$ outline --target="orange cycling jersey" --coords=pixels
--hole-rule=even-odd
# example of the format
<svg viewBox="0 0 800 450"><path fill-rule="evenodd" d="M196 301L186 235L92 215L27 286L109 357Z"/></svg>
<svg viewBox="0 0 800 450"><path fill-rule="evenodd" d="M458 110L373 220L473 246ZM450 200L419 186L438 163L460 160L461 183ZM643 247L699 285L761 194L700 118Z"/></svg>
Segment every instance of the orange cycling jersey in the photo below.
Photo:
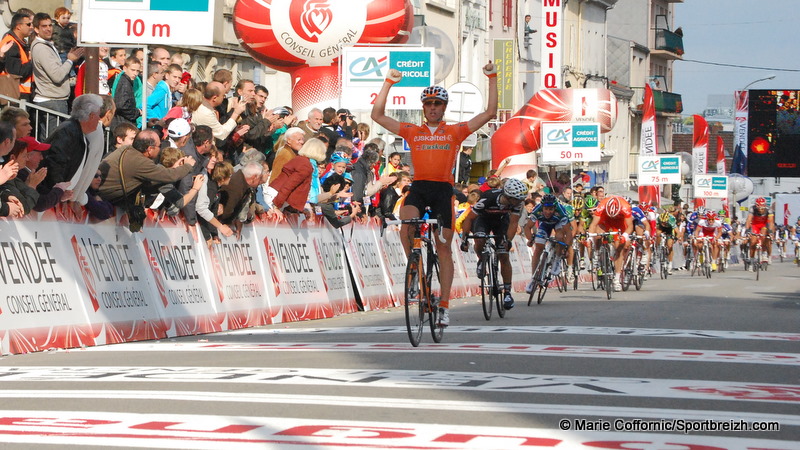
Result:
<svg viewBox="0 0 800 450"><path fill-rule="evenodd" d="M612 197L606 197L598 205L594 212L594 216L600 217L599 224L605 229L612 231L616 230L617 231L624 232L626 228L625 223L626 219L632 217L632 209L630 204L623 199L619 199L622 207L620 213L614 218L609 217L605 212L605 209L608 202Z"/></svg>
<svg viewBox="0 0 800 450"><path fill-rule="evenodd" d="M399 135L407 142L411 150L412 164L414 168L414 181L421 180L453 183L453 172L460 145L471 133L466 122L462 122L449 126L442 121L432 134L428 125L417 125L405 122L401 123Z"/></svg>

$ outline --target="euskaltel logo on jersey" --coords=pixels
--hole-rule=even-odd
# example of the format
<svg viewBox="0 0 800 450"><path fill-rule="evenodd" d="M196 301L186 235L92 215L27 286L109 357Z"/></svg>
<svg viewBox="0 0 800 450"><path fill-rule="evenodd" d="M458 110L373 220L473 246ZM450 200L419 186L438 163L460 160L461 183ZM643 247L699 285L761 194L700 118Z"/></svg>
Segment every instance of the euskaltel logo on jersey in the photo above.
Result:
<svg viewBox="0 0 800 450"><path fill-rule="evenodd" d="M330 6L329 0L312 0L298 1L296 0L292 2L290 9L290 18L293 29L300 37L310 42L318 43L321 34L332 24L333 15Z"/></svg>

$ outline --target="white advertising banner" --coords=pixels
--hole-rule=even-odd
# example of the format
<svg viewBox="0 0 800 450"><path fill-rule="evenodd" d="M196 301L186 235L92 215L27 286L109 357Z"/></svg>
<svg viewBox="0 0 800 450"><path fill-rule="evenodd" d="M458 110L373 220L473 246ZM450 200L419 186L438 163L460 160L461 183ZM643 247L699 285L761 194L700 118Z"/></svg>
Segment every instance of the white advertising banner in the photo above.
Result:
<svg viewBox="0 0 800 450"><path fill-rule="evenodd" d="M580 123L546 122L541 124L541 146L543 162L569 162L600 161L602 157L600 146L600 123Z"/></svg>
<svg viewBox="0 0 800 450"><path fill-rule="evenodd" d="M638 161L638 184L642 186L648 185L681 184L681 157L677 155L662 155L660 156L639 156Z"/></svg>
<svg viewBox="0 0 800 450"><path fill-rule="evenodd" d="M215 295L211 287L211 271L203 259L202 247L207 245L197 233L195 228L189 228L178 218L166 217L157 221L149 209L147 218L139 236L152 282L156 286L157 295L154 300L169 324L168 336L182 336L216 332L226 329L224 324L225 314L218 314L215 308Z"/></svg>
<svg viewBox="0 0 800 450"><path fill-rule="evenodd" d="M776 225L781 225L794 226L800 216L800 194L776 194L775 201L775 221Z"/></svg>
<svg viewBox="0 0 800 450"><path fill-rule="evenodd" d="M727 198L728 190L728 177L723 175L707 175L695 174L693 179L694 191L694 197L699 198L719 198L723 199Z"/></svg>
<svg viewBox="0 0 800 450"><path fill-rule="evenodd" d="M105 42L111 44L151 44L176 46L183 45L213 45L215 0L82 0L81 24L91 24L91 26L80 26L80 43L96 43Z"/></svg>
<svg viewBox="0 0 800 450"><path fill-rule="evenodd" d="M320 221L311 229L313 238L314 248L321 271L323 283L328 300L332 307L334 315L339 315L353 313L359 311L347 263L344 240L341 232L328 224L326 220L320 217Z"/></svg>
<svg viewBox="0 0 800 450"><path fill-rule="evenodd" d="M255 233L261 248L260 252L270 272L268 283L271 283L270 314L274 323L325 318L333 316L333 309L328 299L319 260L316 255L312 231L313 225L290 217L288 221L275 222L268 220L254 222Z"/></svg>
<svg viewBox="0 0 800 450"><path fill-rule="evenodd" d="M386 270L377 236L380 230L371 221L368 225L358 224L352 225L352 233L345 231L345 240L349 250L347 254L350 259L350 265L353 271L356 284L364 310L384 309L402 305L402 303L396 304L389 288L389 275Z"/></svg>
<svg viewBox="0 0 800 450"><path fill-rule="evenodd" d="M214 307L217 312L225 314L224 327L230 330L271 324L269 290L267 283L269 266L262 264L262 258L258 255L263 251L257 240L252 226L244 226L240 238L219 236L220 242L212 245L210 250L206 244L198 246L202 259L210 267L205 276L213 278ZM196 233L201 233L198 228Z"/></svg>
<svg viewBox="0 0 800 450"><path fill-rule="evenodd" d="M541 40L541 78L540 89L558 89L562 88L562 47L564 15L563 16L562 1L542 0L542 19L540 32Z"/></svg>
<svg viewBox="0 0 800 450"><path fill-rule="evenodd" d="M116 226L117 221L113 218L90 226L61 223L60 228L66 235L72 251L72 265L78 273L78 286L85 301L89 323L98 331L97 344L108 344L166 338L169 325L163 315L163 308L158 303L159 296L150 280L150 271L139 241L126 227Z"/></svg>
<svg viewBox="0 0 800 450"><path fill-rule="evenodd" d="M2 353L27 353L56 348L64 348L96 345L97 334L88 322L85 306L76 281L75 258L68 244L59 233L53 233L61 225L54 214L40 220L28 215L23 219L11 221L0 219L0 285L2 289L0 296L0 336L2 340Z"/></svg>
<svg viewBox="0 0 800 450"><path fill-rule="evenodd" d="M371 110L389 70L396 69L402 73L401 81L392 86L386 105L387 110L413 109L417 110L421 108L420 92L426 87L435 84L434 73L435 49L419 47L343 47L341 65L342 71L342 98L346 100L344 106L352 110Z"/></svg>
<svg viewBox="0 0 800 450"><path fill-rule="evenodd" d="M395 304L403 305L405 298L405 278L407 259L400 238L399 229L399 225L389 225L384 230L380 243L382 247L382 253L385 265L389 274L388 280L389 284L389 288Z"/></svg>

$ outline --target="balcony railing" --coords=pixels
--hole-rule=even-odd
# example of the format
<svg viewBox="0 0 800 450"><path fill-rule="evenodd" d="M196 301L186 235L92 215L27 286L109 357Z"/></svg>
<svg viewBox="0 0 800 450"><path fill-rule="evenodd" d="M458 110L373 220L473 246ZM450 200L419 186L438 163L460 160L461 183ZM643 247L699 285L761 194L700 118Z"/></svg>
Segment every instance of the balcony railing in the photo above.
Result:
<svg viewBox="0 0 800 450"><path fill-rule="evenodd" d="M684 54L684 49L682 36L666 29L656 29L655 50L667 51L676 55L679 57Z"/></svg>
<svg viewBox="0 0 800 450"><path fill-rule="evenodd" d="M670 113L680 114L683 110L682 105L682 98L680 94L661 91L653 91L654 104L657 112Z"/></svg>
<svg viewBox="0 0 800 450"><path fill-rule="evenodd" d="M679 114L683 112L682 102L682 98L680 94L657 90L653 90L653 97L655 108L657 113L672 114ZM632 104L636 105L636 109L641 112L643 105L644 88L635 88L634 98L632 100Z"/></svg>

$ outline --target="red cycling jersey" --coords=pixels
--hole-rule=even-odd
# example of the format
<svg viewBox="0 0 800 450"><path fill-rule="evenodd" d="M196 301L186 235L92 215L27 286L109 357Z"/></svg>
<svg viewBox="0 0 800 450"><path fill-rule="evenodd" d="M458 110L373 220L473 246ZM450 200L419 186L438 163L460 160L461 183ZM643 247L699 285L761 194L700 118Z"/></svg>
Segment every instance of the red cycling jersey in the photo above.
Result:
<svg viewBox="0 0 800 450"><path fill-rule="evenodd" d="M626 227L625 222L627 218L632 218L632 209L630 204L622 198L618 198L622 207L620 213L614 218L608 217L605 211L607 203L614 196L609 196L602 200L594 211L594 216L600 217L599 225L604 229L608 231L613 231L626 232Z"/></svg>
<svg viewBox="0 0 800 450"><path fill-rule="evenodd" d="M412 164L414 168L414 181L421 180L453 183L453 171L461 143L471 134L467 122L462 122L452 125L448 125L443 122L432 132L427 125L417 125L403 122L400 127L399 135L406 140L411 150Z"/></svg>

